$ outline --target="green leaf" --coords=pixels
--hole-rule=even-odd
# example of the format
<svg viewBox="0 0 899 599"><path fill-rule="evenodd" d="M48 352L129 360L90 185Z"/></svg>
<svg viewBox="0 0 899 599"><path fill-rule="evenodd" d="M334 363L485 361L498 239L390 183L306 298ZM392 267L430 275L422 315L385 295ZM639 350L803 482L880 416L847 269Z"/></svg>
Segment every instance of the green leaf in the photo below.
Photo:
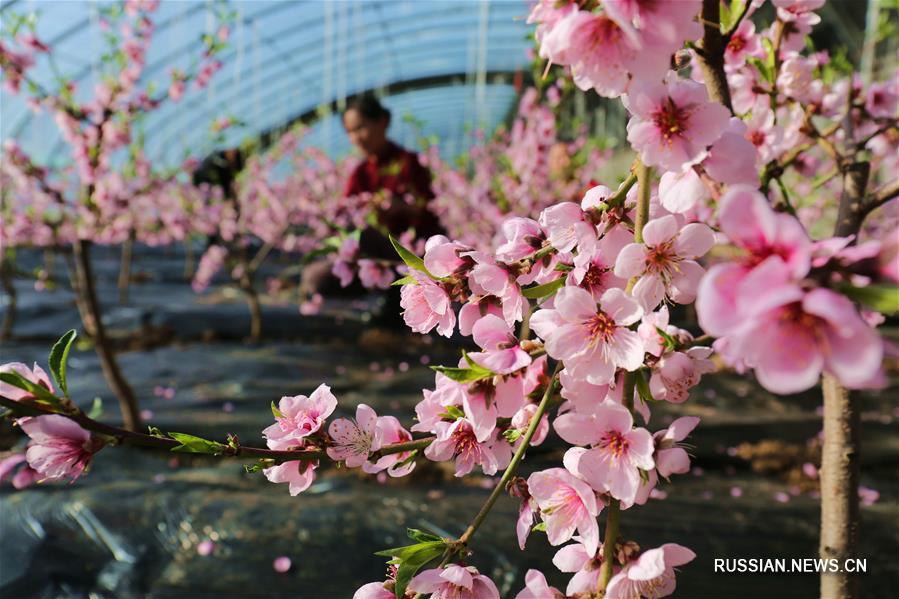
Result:
<svg viewBox="0 0 899 599"><path fill-rule="evenodd" d="M521 289L522 295L529 299L539 299L553 294L565 284L566 277L560 277L560 278L545 284L535 286Z"/></svg>
<svg viewBox="0 0 899 599"><path fill-rule="evenodd" d="M271 410L272 414L276 419L285 417L284 416L283 414L276 405L274 401L272 401L271 404Z"/></svg>
<svg viewBox="0 0 899 599"><path fill-rule="evenodd" d="M395 557L404 560L418 552L423 548L438 546L444 546L446 542L441 539L440 541L430 541L422 542L411 545L404 546L382 550L374 553L375 556L390 557Z"/></svg>
<svg viewBox="0 0 899 599"><path fill-rule="evenodd" d="M546 524L545 522L542 522L538 523L532 527L532 532L536 532L541 531L545 532L546 530Z"/></svg>
<svg viewBox="0 0 899 599"><path fill-rule="evenodd" d="M662 337L665 342L666 349L672 350L676 349L678 345L677 340L670 335L662 329L658 327L655 327L658 334Z"/></svg>
<svg viewBox="0 0 899 599"><path fill-rule="evenodd" d="M446 406L442 417L454 420L461 418L465 416L464 412L456 406L450 405L451 406Z"/></svg>
<svg viewBox="0 0 899 599"><path fill-rule="evenodd" d="M413 269L421 271L433 279L434 278L425 266L423 260L401 244L391 235L389 239L396 252L407 266Z"/></svg>
<svg viewBox="0 0 899 599"><path fill-rule="evenodd" d="M173 448L171 451L176 452L197 453L204 454L219 454L227 447L223 444L184 433L171 432L167 435L180 443L180 445Z"/></svg>
<svg viewBox="0 0 899 599"><path fill-rule="evenodd" d="M413 528L407 528L407 536L413 540L421 542L441 542L444 540L439 535Z"/></svg>
<svg viewBox="0 0 899 599"><path fill-rule="evenodd" d="M67 332L55 343L50 352L48 361L52 376L63 393L68 397L66 374L66 367L68 356L74 341L77 336L76 330L72 329Z"/></svg>
<svg viewBox="0 0 899 599"><path fill-rule="evenodd" d="M894 315L899 313L899 286L889 285L869 285L865 287L856 287L848 284L840 285L839 290L845 295L851 299L873 310L885 315Z"/></svg>
<svg viewBox="0 0 899 599"><path fill-rule="evenodd" d="M28 392L41 403L47 404L55 408L60 408L61 404L59 398L41 385L36 384L14 372L7 372L5 373L0 373L0 381L4 382L11 385Z"/></svg>
<svg viewBox="0 0 899 599"><path fill-rule="evenodd" d="M509 429L503 432L503 437L510 443L514 443L523 435L519 429L512 428L514 429Z"/></svg>
<svg viewBox="0 0 899 599"><path fill-rule="evenodd" d="M419 283L413 276L407 275L391 283L391 286L416 285Z"/></svg>
<svg viewBox="0 0 899 599"><path fill-rule="evenodd" d="M454 381L462 383L470 383L494 376L494 373L482 367L470 368L451 367L439 366L432 366L431 368Z"/></svg>
<svg viewBox="0 0 899 599"><path fill-rule="evenodd" d="M95 420L101 417L103 412L103 403L101 397L95 397L93 400L92 405L90 409L87 414L88 417Z"/></svg>
<svg viewBox="0 0 899 599"><path fill-rule="evenodd" d="M650 402L654 401L648 384L642 373L638 371L634 374L636 382L636 389L641 399L645 402Z"/></svg>
<svg viewBox="0 0 899 599"><path fill-rule="evenodd" d="M430 541L408 546L380 551L374 555L396 558L390 561L398 565L396 577L395 593L396 599L402 599L409 582L422 567L443 555L447 546L444 540Z"/></svg>

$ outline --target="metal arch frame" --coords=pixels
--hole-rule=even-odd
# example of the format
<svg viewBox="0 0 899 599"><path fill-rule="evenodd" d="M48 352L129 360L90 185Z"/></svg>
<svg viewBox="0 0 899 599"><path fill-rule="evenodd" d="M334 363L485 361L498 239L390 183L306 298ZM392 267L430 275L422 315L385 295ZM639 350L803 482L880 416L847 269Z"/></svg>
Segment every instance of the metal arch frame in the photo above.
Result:
<svg viewBox="0 0 899 599"><path fill-rule="evenodd" d="M275 48L274 56L266 63L276 65L280 62L285 62L290 68L290 57L303 50L322 46L319 38L308 44L302 44L285 50L274 41L283 37L288 33L297 30L297 26L295 22L284 29L259 39L261 44ZM246 25L250 25L257 19L267 18L293 4L285 2L276 4L242 18L241 22ZM438 14L449 16L465 16L469 13L459 11L458 5L446 3L446 7ZM198 108L203 100L198 97L179 106L178 112ZM61 138L57 140L48 156L52 161L64 146ZM171 53L167 57L159 60L148 68L148 72L153 73L166 64L166 59ZM423 13L419 11L403 16L403 22L417 20ZM394 30L393 34L421 31L420 27L407 27L398 31ZM364 2L360 4L364 9L381 6L376 2ZM236 52L236 48L222 56L222 60L229 60ZM86 74L90 72L90 68L86 68L76 77L76 81L84 78ZM375 40L385 39L372 34L366 38L365 43ZM178 17L171 17L166 22L166 28L177 19L183 18L183 14ZM374 56L392 56L383 50ZM197 42L192 42L182 47L187 48L194 46ZM382 25L381 30L386 32L387 28ZM308 24L301 29L308 30ZM345 47L349 48L351 44L347 43ZM308 77L303 76L304 80L308 81ZM354 44L361 43L355 39ZM28 125L26 121L22 126ZM30 114L27 121L31 120Z"/></svg>
<svg viewBox="0 0 899 599"><path fill-rule="evenodd" d="M197 112L195 117L188 121L163 125L157 132L165 131L178 125L177 131L191 130L211 116L208 112ZM296 81L285 80L284 84L280 86L269 88L262 100L262 105L269 107L271 98L279 98L288 90L296 86ZM462 71L449 73L437 73L413 79L404 80L413 82L435 78L442 79L454 79L464 80L466 73ZM229 104L230 99L242 97L241 93L233 93L228 99L220 102L217 109L221 109L227 105L232 113L240 114L243 107L252 100L248 98L242 104ZM157 146L163 149L164 154L157 154L157 159L167 159L177 133L173 133ZM315 103L299 109L301 115L315 115L321 103ZM510 75L514 73L514 69L497 69L488 71L489 76ZM371 91L375 89L390 89L396 86L396 82L380 88L366 87L364 91ZM359 95L362 91L355 90L347 95L347 99ZM263 133L269 130L276 130L278 126L262 129ZM336 98L327 104L336 107L337 102ZM400 80L400 86L405 82ZM296 119L287 119L291 121Z"/></svg>
<svg viewBox="0 0 899 599"><path fill-rule="evenodd" d="M209 118L210 112L217 112L227 107L232 112L239 114L245 103L234 106L235 101L245 96L244 89L240 88L218 102L216 107L211 111L195 112L196 116L191 120L176 120L168 121L156 132L162 132L177 126L182 130L189 130L194 126ZM270 87L263 98L263 104L267 107L272 97L279 97L289 89L296 86L296 80L285 79L283 85L276 87ZM194 98L191 102L180 105L179 109L191 113L192 109L199 108L204 99ZM283 68L274 72L269 68L265 82L278 78L287 72ZM504 40L501 46L505 46L513 50L518 48L517 44L506 44ZM507 68L491 70L495 72L514 72L514 69ZM441 50L434 50L428 52L427 57L435 56ZM320 104L316 103L308 106L305 110L311 110ZM166 140L166 145L173 139L175 135L170 135ZM378 59L384 52L373 55ZM518 67L523 67L525 63L523 62ZM247 104L252 100L246 99Z"/></svg>
<svg viewBox="0 0 899 599"><path fill-rule="evenodd" d="M276 65L280 62L292 67L291 60L300 50L321 46L321 37L317 37L311 44L301 44L286 50L278 44L277 40L292 32L309 30L315 19L307 19L300 23L294 22L284 29L260 38L260 44L273 48L273 52L265 64ZM384 22L382 2L359 2L362 13L373 12L379 17L369 22L378 24L383 36L368 35L363 43L380 40L385 47L373 56L380 60L386 57L394 61L394 68L398 70L396 59L396 48L390 43L393 35L422 31L422 27L405 27L391 31ZM244 25L252 26L255 22L265 20L278 13L296 6L293 2L277 2L243 16L239 21ZM172 58L197 45L198 41L192 41L161 57L149 65L145 71L145 77L152 76L169 63ZM156 26L157 31L164 31L201 11L206 9L205 3L196 5L176 15L172 15ZM52 38L50 44L58 44L66 40L88 23L90 19L84 19ZM471 14L466 9L460 10L459 5L447 2L438 15L467 17ZM420 20L426 14L433 19L434 14L415 10L401 16L398 22L403 23ZM18 134L33 121L33 114L27 113L16 125L14 135ZM88 64L74 77L73 81L82 81L93 71L93 64ZM199 107L201 99L197 98L178 107L179 112ZM56 143L47 158L54 160L63 144L60 138ZM352 44L348 41L342 46L348 50L343 54L349 57L351 47L358 47L359 42L357 37ZM438 21L432 21L434 28L450 29L455 25L443 25ZM236 48L223 55L222 59L230 59L237 53ZM491 11L491 21L497 18L495 13ZM501 2L491 7L504 6ZM310 81L305 75L301 80ZM348 58L343 64L351 63ZM366 31L372 30L367 26Z"/></svg>

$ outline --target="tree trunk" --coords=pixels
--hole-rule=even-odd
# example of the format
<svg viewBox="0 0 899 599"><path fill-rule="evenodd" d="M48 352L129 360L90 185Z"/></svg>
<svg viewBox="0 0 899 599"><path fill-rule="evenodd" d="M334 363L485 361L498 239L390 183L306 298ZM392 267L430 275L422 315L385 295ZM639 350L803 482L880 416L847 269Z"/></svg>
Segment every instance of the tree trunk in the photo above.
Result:
<svg viewBox="0 0 899 599"><path fill-rule="evenodd" d="M97 297L90 259L91 241L79 240L73 245L74 255L75 279L77 286L75 291L79 298L78 305L84 327L93 339L102 370L109 386L119 402L124 428L134 431L140 427L140 416L136 399L133 391L119 368L114 352L107 338L100 305Z"/></svg>
<svg viewBox="0 0 899 599"><path fill-rule="evenodd" d="M133 254L134 236L133 232L122 245L120 267L117 283L119 304L125 306L128 302L129 287L131 282L131 269Z"/></svg>
<svg viewBox="0 0 899 599"><path fill-rule="evenodd" d="M240 287L245 296L250 314L250 333L248 339L249 342L256 343L261 339L261 333L262 319L261 306L258 294L252 284L251 280L241 280Z"/></svg>
<svg viewBox="0 0 899 599"><path fill-rule="evenodd" d="M823 382L824 410L822 460L820 475L821 495L821 513L820 556L824 559L837 558L841 569L847 558L855 558L857 554L859 515L858 491L860 446L859 441L860 418L858 402L832 375L824 375ZM858 595L857 577L845 572L823 572L820 583L820 599L855 599Z"/></svg>
<svg viewBox="0 0 899 599"><path fill-rule="evenodd" d="M822 459L820 474L821 494L821 525L819 553L822 559L837 558L842 571L845 560L857 557L859 517L858 493L860 449L860 411L859 400L830 375L824 375L822 384L824 409ZM843 187L834 234L838 236L858 235L864 216L861 210L871 166L865 162L853 162L843 167ZM820 599L858 599L858 580L854 574L841 571L836 573L824 572L820 575Z"/></svg>

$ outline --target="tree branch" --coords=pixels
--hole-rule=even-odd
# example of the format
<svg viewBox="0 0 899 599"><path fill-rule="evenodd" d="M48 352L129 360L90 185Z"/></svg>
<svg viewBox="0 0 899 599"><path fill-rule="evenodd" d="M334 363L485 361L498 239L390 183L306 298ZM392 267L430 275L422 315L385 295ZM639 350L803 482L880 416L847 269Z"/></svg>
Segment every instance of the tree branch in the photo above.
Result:
<svg viewBox="0 0 899 599"><path fill-rule="evenodd" d="M703 0L700 21L704 30L703 37L698 46L701 50L697 55L700 66L710 98L720 103L733 113L730 91L724 69L724 54L726 47L726 40L720 29L720 0Z"/></svg>
<svg viewBox="0 0 899 599"><path fill-rule="evenodd" d="M35 404L27 404L0 396L0 405L9 409L18 416L37 416L58 415L70 419L86 430L112 438L115 444L136 446L159 450L170 451L182 444L178 441L170 438L132 431L100 422L89 417L82 412L70 414L55 412ZM283 450L279 451L236 444L236 446L225 445L221 454L202 454L220 457L233 457L269 459L279 463L296 460L309 461L328 457L324 450ZM387 445L372 453L371 458L378 458L388 455L421 449L428 446L437 437L431 436L411 441Z"/></svg>

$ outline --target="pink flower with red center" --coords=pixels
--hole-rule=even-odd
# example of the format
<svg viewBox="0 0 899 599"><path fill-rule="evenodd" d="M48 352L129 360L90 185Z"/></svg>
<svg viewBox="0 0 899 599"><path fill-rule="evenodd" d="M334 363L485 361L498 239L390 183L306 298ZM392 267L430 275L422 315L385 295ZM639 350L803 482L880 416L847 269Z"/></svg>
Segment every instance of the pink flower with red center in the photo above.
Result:
<svg viewBox="0 0 899 599"><path fill-rule="evenodd" d="M17 374L32 383L43 387L52 393L54 389L49 376L36 362L31 369L23 363L17 362L6 363L0 366L0 373L12 373ZM34 397L31 392L25 390L7 383L0 381L0 395L8 399L15 401L21 401L24 399L33 399Z"/></svg>
<svg viewBox="0 0 899 599"><path fill-rule="evenodd" d="M574 537L577 542L561 548L552 559L553 563L560 571L575 574L569 581L565 591L568 596L573 597L583 594L587 596L595 592L599 584L600 569L602 564L601 545L592 551L588 550L580 537Z"/></svg>
<svg viewBox="0 0 899 599"><path fill-rule="evenodd" d="M275 483L288 483L290 496L295 496L309 488L314 480L315 476L314 472L318 465L318 461L310 461L292 460L263 470L263 473L270 482Z"/></svg>
<svg viewBox="0 0 899 599"><path fill-rule="evenodd" d="M284 450L304 447L307 438L318 431L337 406L337 399L331 392L329 386L322 384L308 397L303 395L282 397L279 402L275 417L277 422L263 430L269 449Z"/></svg>
<svg viewBox="0 0 899 599"><path fill-rule="evenodd" d="M767 97L753 106L750 117L745 121L746 125L745 137L756 149L760 164L766 164L777 157L781 149L783 134L782 129L776 125L775 113L766 105Z"/></svg>
<svg viewBox="0 0 899 599"><path fill-rule="evenodd" d="M426 334L436 327L438 333L445 337L451 337L456 321L456 316L452 309L452 301L443 287L421 272L414 270L410 273L417 283L402 285L400 306L404 309L403 316L404 320L411 330L422 334Z"/></svg>
<svg viewBox="0 0 899 599"><path fill-rule="evenodd" d="M811 242L799 221L787 214L778 214L773 211L763 195L751 186L736 185L729 188L719 202L719 225L722 232L744 253L736 262L728 262L712 266L699 284L696 305L699 323L706 332L716 337L722 337L745 320L743 304L749 309L754 302L754 297L741 290L745 279L755 270L764 266L766 276L776 276L775 270L785 277L798 280L808 274L811 263ZM784 272L768 259L787 266Z"/></svg>
<svg viewBox="0 0 899 599"><path fill-rule="evenodd" d="M57 480L65 478L77 479L89 464L94 454L104 445L100 442L93 440L90 433L73 421L63 416L55 415L40 416L19 421L21 428L31 439L25 454L29 466L41 475L41 480Z"/></svg>
<svg viewBox="0 0 899 599"><path fill-rule="evenodd" d="M793 284L776 285L775 281L752 278L748 286L745 282L741 287L755 299L755 304L742 312L746 320L730 334L730 341L735 345L734 352L744 358L747 365L753 367L760 384L770 391L781 394L794 393L813 387L824 370L831 373L847 388L863 388L871 385L880 371L883 355L883 343L875 331L863 321L854 305L846 297L826 289L819 288L806 292Z"/></svg>
<svg viewBox="0 0 899 599"><path fill-rule="evenodd" d="M632 372L643 364L643 347L636 332L629 330L629 326L641 318L642 310L637 302L620 289L615 288L605 291L598 305L589 292L580 288L567 286L558 291L554 299L555 308L537 310L531 320L532 329L544 340L547 353L555 359L565 361L566 366L576 378L584 378L590 383L598 385L606 384L612 381L618 367Z"/></svg>
<svg viewBox="0 0 899 599"><path fill-rule="evenodd" d="M574 267L569 274L567 284L572 285L577 285L589 291L595 300L599 300L604 292L611 288L624 288L628 282L614 274L614 261L611 257L617 256L621 250L632 239L632 235L622 227L614 227L599 240L592 251L579 252L574 259Z"/></svg>
<svg viewBox="0 0 899 599"><path fill-rule="evenodd" d="M741 69L746 63L747 58L757 56L761 57L763 50L760 36L757 35L755 25L751 19L746 18L740 24L734 32L727 44L724 55L725 61L725 67L729 70L734 70Z"/></svg>
<svg viewBox="0 0 899 599"><path fill-rule="evenodd" d="M590 415L571 413L560 416L554 421L554 428L562 439L575 445L592 447L585 451L579 448L572 448L566 456L578 475L599 492L609 493L613 497L629 504L633 503L640 485L640 470L648 471L654 468L653 455L654 448L651 434L643 428L633 428L633 418L628 408L606 401Z"/></svg>
<svg viewBox="0 0 899 599"><path fill-rule="evenodd" d="M670 595L674 592L676 585L674 568L690 562L695 558L695 553L686 547L672 543L666 543L660 547L643 552L636 560L627 564L610 580L605 596L609 599L632 599L636 597L647 597L658 598Z"/></svg>
<svg viewBox="0 0 899 599"><path fill-rule="evenodd" d="M892 82L884 82L872 83L868 88L865 103L866 110L875 118L891 118L895 116L897 108L899 105L899 90L894 79Z"/></svg>
<svg viewBox="0 0 899 599"><path fill-rule="evenodd" d="M641 157L645 164L676 172L685 166L699 163L706 155L706 148L717 140L727 126L730 114L723 105L709 101L704 85L695 82L671 77L666 84L650 84L634 82L622 101L632 116L627 126L628 140Z"/></svg>
<svg viewBox="0 0 899 599"><path fill-rule="evenodd" d="M603 507L597 502L596 495L589 485L563 468L552 468L532 473L527 480L529 492L540 509L540 515L546 526L546 532L549 543L554 546L562 544L571 539L576 530L579 533L588 552L595 552L599 545L599 530L596 518Z"/></svg>
<svg viewBox="0 0 899 599"><path fill-rule="evenodd" d="M639 301L644 310L653 310L666 296L676 303L692 303L704 269L694 260L705 254L714 244L714 234L707 225L700 223L691 223L680 229L676 216L667 215L648 222L643 231L644 242L628 244L618 255L615 266L615 274L623 278L640 277L633 288L633 294Z"/></svg>
<svg viewBox="0 0 899 599"><path fill-rule="evenodd" d="M529 569L526 574L525 579L525 588L520 591L515 597L515 599L565 599L565 595L554 587L549 586L544 574L538 570L534 569Z"/></svg>
<svg viewBox="0 0 899 599"><path fill-rule="evenodd" d="M653 438L656 446L654 458L657 473L666 479L673 474L682 474L688 472L690 468L690 459L685 449L679 445L695 428L701 420L697 417L682 417L673 421L668 428L654 433Z"/></svg>
<svg viewBox="0 0 899 599"><path fill-rule="evenodd" d="M341 418L333 420L329 425L328 432L334 444L328 447L326 452L329 457L336 461L344 461L348 468L360 467L367 462L370 453L380 448L381 441L377 425L378 416L372 408L364 404L357 405L355 420Z"/></svg>
<svg viewBox="0 0 899 599"><path fill-rule="evenodd" d="M480 465L485 475L492 475L507 465L511 459L511 448L505 440L499 440L494 437L485 441L479 441L472 424L467 418L460 418L451 423L444 421L437 422L435 426L436 439L425 450L425 456L434 461L446 461L454 459L456 463L455 474L459 478L471 472L475 465Z"/></svg>
<svg viewBox="0 0 899 599"><path fill-rule="evenodd" d="M613 98L624 92L629 82L629 71L638 59L638 49L633 39L626 34L619 25L605 14L579 10L570 12L548 31L541 41L541 55L555 63L570 66L575 84L582 90L594 89L600 95Z"/></svg>
<svg viewBox="0 0 899 599"><path fill-rule="evenodd" d="M465 567L454 564L450 564L444 567L426 570L415 576L406 588L414 593L430 594L431 599L500 599L499 591L491 579L479 573L477 569L471 566Z"/></svg>

